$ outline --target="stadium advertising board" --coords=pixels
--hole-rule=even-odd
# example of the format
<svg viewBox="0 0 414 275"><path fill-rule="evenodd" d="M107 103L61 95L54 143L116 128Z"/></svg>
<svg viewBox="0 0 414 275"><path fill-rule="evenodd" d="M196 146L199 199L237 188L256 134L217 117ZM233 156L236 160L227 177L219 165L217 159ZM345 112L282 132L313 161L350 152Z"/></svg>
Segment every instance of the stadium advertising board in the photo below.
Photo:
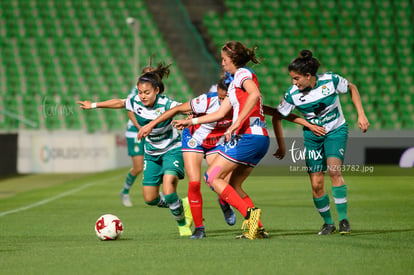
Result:
<svg viewBox="0 0 414 275"><path fill-rule="evenodd" d="M18 173L67 172L89 172L102 171L115 168L116 159L115 156L115 139L113 134L92 134L64 132L57 132L55 133L25 133L19 134L18 143Z"/></svg>

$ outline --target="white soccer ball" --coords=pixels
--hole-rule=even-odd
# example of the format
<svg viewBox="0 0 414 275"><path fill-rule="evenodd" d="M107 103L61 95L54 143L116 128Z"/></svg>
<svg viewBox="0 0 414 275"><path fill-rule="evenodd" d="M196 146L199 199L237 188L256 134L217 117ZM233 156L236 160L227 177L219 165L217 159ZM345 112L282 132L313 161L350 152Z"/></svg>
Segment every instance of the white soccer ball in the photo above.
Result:
<svg viewBox="0 0 414 275"><path fill-rule="evenodd" d="M97 237L101 240L115 240L120 237L122 233L124 228L122 223L120 219L116 216L111 214L105 214L98 218L98 219L95 224L95 230Z"/></svg>

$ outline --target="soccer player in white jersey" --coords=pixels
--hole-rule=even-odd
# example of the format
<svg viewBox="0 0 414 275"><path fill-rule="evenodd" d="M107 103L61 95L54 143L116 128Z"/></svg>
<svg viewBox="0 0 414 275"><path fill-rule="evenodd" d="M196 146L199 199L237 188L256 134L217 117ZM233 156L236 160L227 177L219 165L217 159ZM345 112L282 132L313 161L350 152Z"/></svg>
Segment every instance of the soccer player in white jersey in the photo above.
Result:
<svg viewBox="0 0 414 275"><path fill-rule="evenodd" d="M159 190L161 183L165 201L178 225L180 236L191 236L192 232L190 227L192 223L191 209L184 209L182 200L178 196L176 190L179 179L184 179L184 164L181 149L181 137L177 130L171 126L171 120L157 125L145 139L144 169L142 182L143 186L143 194L144 200L148 205L155 206L160 204L161 200ZM138 129L145 125L167 110L181 104L163 95L164 87L162 80L163 77L168 75L170 71L169 66L165 66L160 63L157 68L140 76L137 83L138 95L128 97L126 100L122 99L114 99L102 102L88 103L83 103L81 107L85 109L94 108L126 108L128 111L128 116Z"/></svg>
<svg viewBox="0 0 414 275"><path fill-rule="evenodd" d="M224 143L224 134L231 123L232 116L230 112L226 117L220 121L192 126L183 130L182 135L182 148L186 173L189 181L188 193L188 197L195 228L192 239L203 239L206 235L203 220L203 202L201 192L201 167L203 158L205 158L208 165L212 163L218 152L218 146ZM217 84L206 93L199 96L187 102L177 106L165 112L153 121L141 128L138 134L138 138L142 138L148 135L152 130L154 126L181 113L192 113L193 116L200 116L214 112L218 110L221 102L225 99L229 83L232 81L232 76L222 77ZM219 198L219 204L223 212L226 222L230 225L236 224L236 217L230 206Z"/></svg>
<svg viewBox="0 0 414 275"><path fill-rule="evenodd" d="M173 121L176 127L180 128L222 120L232 110L232 124L225 133L226 143L220 147L219 153L210 166L204 176L206 182L221 198L237 209L246 219L241 229L249 229L240 236L251 239L260 238L269 238L260 221L261 209L256 208L248 195L241 187L244 181L267 152L269 147L269 138L265 121L261 94L256 74L246 66L248 62L259 63L255 54L255 48L250 49L237 41L229 41L221 48L222 65L225 70L235 77L228 88L228 96L222 103L218 111L201 117L190 119ZM231 177L229 181L224 180L231 172Z"/></svg>
<svg viewBox="0 0 414 275"><path fill-rule="evenodd" d="M334 233L336 229L331 215L329 198L324 187L325 172L328 171L332 184L332 193L339 218L339 233L346 234L351 232L347 211L347 187L342 175L341 170L345 154L348 135L348 128L340 105L339 94L349 93L358 115L358 126L364 132L368 131L369 123L363 108L357 87L346 79L334 73L317 74L320 63L309 50L302 50L297 58L290 63L288 68L293 84L286 93L283 100L277 108L280 114L286 118L295 108L301 112L307 122L303 131L306 154L306 163L312 187L314 204L325 222L318 234L327 235ZM316 127L312 124L318 125L324 128Z"/></svg>

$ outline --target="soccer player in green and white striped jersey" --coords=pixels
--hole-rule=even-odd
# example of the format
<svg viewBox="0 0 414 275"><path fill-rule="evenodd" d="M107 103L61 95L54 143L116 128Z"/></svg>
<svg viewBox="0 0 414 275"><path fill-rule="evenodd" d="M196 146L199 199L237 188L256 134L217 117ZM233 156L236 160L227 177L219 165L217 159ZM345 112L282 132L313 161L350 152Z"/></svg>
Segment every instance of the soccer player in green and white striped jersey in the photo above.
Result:
<svg viewBox="0 0 414 275"><path fill-rule="evenodd" d="M159 205L161 198L159 191L161 183L165 201L178 224L180 236L191 236L192 232L191 228L192 218L188 204L183 206L183 202L178 196L176 190L179 179L184 179L184 169L183 158L181 150L181 136L178 132L170 123L171 119L157 125L145 139L144 170L142 183L144 201L149 205L154 206ZM139 77L137 85L138 95L133 96L129 96L127 100L117 99L94 103L86 102L80 102L83 109L96 108L126 108L130 119L138 129L154 119L167 110L181 104L163 95L164 89L162 78L168 75L170 65L166 66L159 64L155 70L143 74Z"/></svg>
<svg viewBox="0 0 414 275"><path fill-rule="evenodd" d="M289 73L293 81L293 85L286 93L283 100L277 108L281 116L288 117L291 112L295 108L301 112L306 120L304 126L304 143L306 151L306 163L310 177L312 187L314 203L324 222L319 235L328 235L335 232L336 228L331 215L329 198L324 188L325 171L327 170L332 183L332 192L339 218L339 233L344 234L350 233L351 229L347 214L347 188L341 172L344 159L348 134L348 128L340 105L339 94L349 92L358 115L358 126L365 133L370 125L364 112L359 93L355 85L339 75L331 73L317 74L320 64L318 60L312 56L312 52L308 50L302 50L299 56L288 65ZM324 130L319 127L313 125L323 126Z"/></svg>

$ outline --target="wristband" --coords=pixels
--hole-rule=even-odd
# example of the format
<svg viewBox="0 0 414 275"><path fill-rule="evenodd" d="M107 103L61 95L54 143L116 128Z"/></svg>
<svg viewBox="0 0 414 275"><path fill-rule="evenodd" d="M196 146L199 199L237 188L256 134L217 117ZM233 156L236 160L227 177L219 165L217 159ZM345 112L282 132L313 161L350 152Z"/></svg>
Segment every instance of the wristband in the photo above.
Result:
<svg viewBox="0 0 414 275"><path fill-rule="evenodd" d="M95 102L94 101L91 105L91 109L97 108L97 103Z"/></svg>
<svg viewBox="0 0 414 275"><path fill-rule="evenodd" d="M192 118L192 123L193 125L197 125L198 123L198 118Z"/></svg>

